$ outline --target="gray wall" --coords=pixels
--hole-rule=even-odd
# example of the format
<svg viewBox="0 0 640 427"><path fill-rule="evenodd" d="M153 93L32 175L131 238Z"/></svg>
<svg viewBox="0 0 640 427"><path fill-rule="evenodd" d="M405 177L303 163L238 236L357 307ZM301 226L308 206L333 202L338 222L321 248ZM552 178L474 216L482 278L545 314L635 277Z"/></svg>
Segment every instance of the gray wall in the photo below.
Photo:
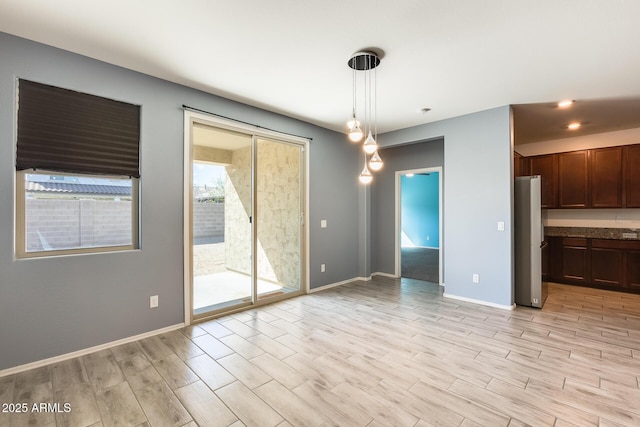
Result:
<svg viewBox="0 0 640 427"><path fill-rule="evenodd" d="M361 259L359 245L359 227L362 222L358 202L360 186L357 178L362 167L359 163L362 150L361 144L351 144L343 133L335 138L318 143L312 142L311 158L312 158L309 219L307 218L310 229L310 272L312 288L335 283L354 278L359 275L358 267ZM321 220L327 220L327 228L320 228ZM320 273L323 262L326 266L326 272ZM314 148L322 143L322 148Z"/></svg>
<svg viewBox="0 0 640 427"><path fill-rule="evenodd" d="M183 322L183 245L182 241L183 135L183 104L284 132L313 138L310 147L310 214L308 219L310 228L311 288L355 277L358 273L358 185L353 171L358 171L358 149L347 143L344 135L288 118L40 44L0 33L0 191L0 370L116 340ZM141 251L109 253L22 260L14 260L15 119L15 78L23 78L141 105ZM148 309L149 295L159 295L159 309ZM320 219L329 220L329 228L320 229ZM327 273L321 273L318 265L323 262L327 264Z"/></svg>
<svg viewBox="0 0 640 427"><path fill-rule="evenodd" d="M375 173L374 181L372 187L372 244L371 248L372 254L372 272L381 272L391 274L395 274L395 171L444 166L444 148L442 139L435 140L381 149L380 154L384 163L384 168L379 172ZM446 170L443 169L443 173L441 179L445 180ZM446 219L446 211L442 214Z"/></svg>
<svg viewBox="0 0 640 427"><path fill-rule="evenodd" d="M450 295L506 306L513 305L512 278L513 272L512 217L512 158L510 107L506 106L384 134L379 139L383 147L444 137L444 186L443 251L445 292ZM497 231L497 221L505 221L505 231ZM480 275L480 284L472 284L473 273ZM380 269L387 269L387 265L380 265Z"/></svg>

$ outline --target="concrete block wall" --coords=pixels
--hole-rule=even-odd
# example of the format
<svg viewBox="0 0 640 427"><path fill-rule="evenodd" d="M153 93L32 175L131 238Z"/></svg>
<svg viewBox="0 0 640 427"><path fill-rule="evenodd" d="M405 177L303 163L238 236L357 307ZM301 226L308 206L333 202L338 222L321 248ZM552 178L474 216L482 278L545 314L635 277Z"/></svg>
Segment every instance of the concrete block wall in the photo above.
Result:
<svg viewBox="0 0 640 427"><path fill-rule="evenodd" d="M62 249L86 247L126 245L131 243L131 201L94 200L32 199L27 199L27 234L26 247L28 252L50 249ZM224 203L194 203L194 238L224 237Z"/></svg>
<svg viewBox="0 0 640 427"><path fill-rule="evenodd" d="M28 199L26 225L27 230L26 243L26 251L39 251L45 249L63 249L85 247L123 245L131 244L131 201L95 200Z"/></svg>
<svg viewBox="0 0 640 427"><path fill-rule="evenodd" d="M224 237L224 215L225 203L197 203L193 203L193 238L216 237Z"/></svg>

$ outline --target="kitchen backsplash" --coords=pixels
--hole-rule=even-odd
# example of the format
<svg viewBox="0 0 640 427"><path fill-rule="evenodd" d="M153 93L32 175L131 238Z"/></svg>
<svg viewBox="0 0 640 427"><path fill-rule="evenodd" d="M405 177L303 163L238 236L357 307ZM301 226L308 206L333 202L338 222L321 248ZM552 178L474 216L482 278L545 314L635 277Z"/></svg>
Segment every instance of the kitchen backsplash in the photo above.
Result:
<svg viewBox="0 0 640 427"><path fill-rule="evenodd" d="M580 227L613 228L640 228L640 209L543 209L542 216L544 226L557 227Z"/></svg>

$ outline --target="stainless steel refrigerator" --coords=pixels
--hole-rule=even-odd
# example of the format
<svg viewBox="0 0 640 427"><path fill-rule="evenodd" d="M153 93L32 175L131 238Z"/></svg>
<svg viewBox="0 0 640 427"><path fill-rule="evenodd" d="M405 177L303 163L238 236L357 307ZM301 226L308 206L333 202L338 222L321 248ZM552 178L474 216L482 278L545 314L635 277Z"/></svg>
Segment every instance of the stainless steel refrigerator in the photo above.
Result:
<svg viewBox="0 0 640 427"><path fill-rule="evenodd" d="M541 177L533 176L515 177L515 215L514 219L515 239L515 304L542 308L547 296L546 287L542 282L542 249L545 245L542 221L541 200Z"/></svg>

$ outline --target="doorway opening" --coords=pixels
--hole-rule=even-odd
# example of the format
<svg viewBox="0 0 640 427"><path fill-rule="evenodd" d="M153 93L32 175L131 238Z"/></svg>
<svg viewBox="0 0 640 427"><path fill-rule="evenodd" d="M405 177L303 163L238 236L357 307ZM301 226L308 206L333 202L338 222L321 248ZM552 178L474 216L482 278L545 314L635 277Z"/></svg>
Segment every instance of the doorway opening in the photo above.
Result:
<svg viewBox="0 0 640 427"><path fill-rule="evenodd" d="M233 122L185 111L185 323L301 294L306 288L305 226L303 221L306 204L305 154L306 140L239 125Z"/></svg>
<svg viewBox="0 0 640 427"><path fill-rule="evenodd" d="M442 168L431 168L401 171L396 171L396 276L421 280L442 285L442 177Z"/></svg>

